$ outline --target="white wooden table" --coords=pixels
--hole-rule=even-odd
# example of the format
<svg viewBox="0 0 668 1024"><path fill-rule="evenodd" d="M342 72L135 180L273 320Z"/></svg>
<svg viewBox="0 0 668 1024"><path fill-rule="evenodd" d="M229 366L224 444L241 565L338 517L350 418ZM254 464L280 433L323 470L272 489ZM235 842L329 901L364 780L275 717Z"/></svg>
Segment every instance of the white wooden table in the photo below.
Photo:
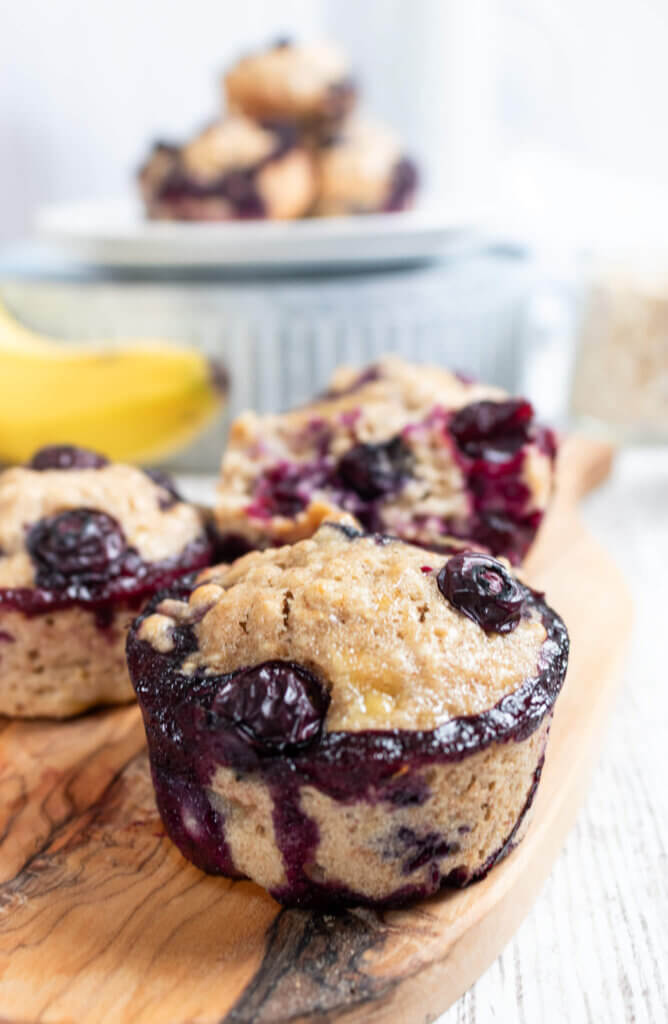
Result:
<svg viewBox="0 0 668 1024"><path fill-rule="evenodd" d="M583 510L588 526L616 557L630 584L637 607L634 639L617 705L586 804L536 904L515 937L482 978L439 1020L439 1024L620 1024L668 1023L668 669L666 664L668 644L668 450L635 450L621 454L610 481L586 501Z"/></svg>

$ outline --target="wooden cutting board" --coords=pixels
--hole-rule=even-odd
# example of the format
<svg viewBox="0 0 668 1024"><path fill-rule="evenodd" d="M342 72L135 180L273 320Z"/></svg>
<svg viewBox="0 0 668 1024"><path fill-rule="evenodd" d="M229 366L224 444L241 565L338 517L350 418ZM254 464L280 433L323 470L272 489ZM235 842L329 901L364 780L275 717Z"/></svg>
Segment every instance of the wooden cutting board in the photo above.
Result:
<svg viewBox="0 0 668 1024"><path fill-rule="evenodd" d="M65 724L0 722L0 1019L13 1022L75 1022L79 1024L236 1024L291 1021L426 1022L445 1010L493 961L530 907L576 815L604 729L631 623L630 599L618 570L577 520L577 498L607 475L612 455L608 447L571 439L562 453L557 497L526 570L531 583L545 591L571 630L572 656L566 684L558 703L533 821L525 841L483 881L464 890L444 893L411 909L381 914L359 909L338 916L283 909L254 884L206 877L186 862L166 838L154 806L139 714L135 707L98 713Z"/></svg>

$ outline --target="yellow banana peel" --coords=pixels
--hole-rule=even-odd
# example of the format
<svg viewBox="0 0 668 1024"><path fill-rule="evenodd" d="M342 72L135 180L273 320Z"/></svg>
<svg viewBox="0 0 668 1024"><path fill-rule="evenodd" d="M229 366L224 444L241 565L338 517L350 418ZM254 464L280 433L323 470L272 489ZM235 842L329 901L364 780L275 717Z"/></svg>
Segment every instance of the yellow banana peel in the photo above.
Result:
<svg viewBox="0 0 668 1024"><path fill-rule="evenodd" d="M50 443L72 443L97 450L115 460L137 462L159 460L186 446L220 410L225 397L220 372L203 354L160 340L145 340L75 344L51 339L24 328L0 305L0 462L25 462L37 448Z"/></svg>

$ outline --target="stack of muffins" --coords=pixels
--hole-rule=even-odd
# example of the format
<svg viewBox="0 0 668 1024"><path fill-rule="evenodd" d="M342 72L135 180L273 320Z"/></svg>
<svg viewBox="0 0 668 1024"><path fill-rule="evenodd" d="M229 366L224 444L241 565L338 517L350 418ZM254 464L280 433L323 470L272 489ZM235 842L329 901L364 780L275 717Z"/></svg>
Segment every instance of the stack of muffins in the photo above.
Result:
<svg viewBox="0 0 668 1024"><path fill-rule="evenodd" d="M381 124L356 112L358 90L345 57L329 44L299 44L282 38L265 51L242 58L223 76L223 115L185 145L157 142L139 172L139 184L148 217L156 219L211 221L264 218L285 220L312 215L326 216L403 210L411 205L417 184L417 170L392 133Z"/></svg>
<svg viewBox="0 0 668 1024"><path fill-rule="evenodd" d="M568 635L558 614L512 570L529 549L551 496L556 448L552 432L536 423L530 403L441 370L387 358L363 370L340 369L324 394L305 407L277 416L242 415L232 428L213 515L187 504L165 475L111 464L102 456L64 445L41 450L29 464L0 473L0 710L8 715L65 717L97 705L126 702L136 692L144 719L157 804L168 834L185 856L206 872L256 880L286 905L396 905L480 878L521 839L538 784L554 705L565 676Z"/></svg>

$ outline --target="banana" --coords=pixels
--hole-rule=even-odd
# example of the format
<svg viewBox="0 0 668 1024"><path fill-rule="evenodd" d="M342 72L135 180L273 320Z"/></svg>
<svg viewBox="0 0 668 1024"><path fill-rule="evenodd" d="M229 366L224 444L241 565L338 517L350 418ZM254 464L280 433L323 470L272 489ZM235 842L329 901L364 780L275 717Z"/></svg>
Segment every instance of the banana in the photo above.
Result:
<svg viewBox="0 0 668 1024"><path fill-rule="evenodd" d="M200 353L159 340L88 343L84 346L48 338L22 327L0 303L0 462L24 462L41 446L55 442L72 443L98 450L115 460L137 462L159 460L186 446L221 409L225 394L225 372Z"/></svg>

